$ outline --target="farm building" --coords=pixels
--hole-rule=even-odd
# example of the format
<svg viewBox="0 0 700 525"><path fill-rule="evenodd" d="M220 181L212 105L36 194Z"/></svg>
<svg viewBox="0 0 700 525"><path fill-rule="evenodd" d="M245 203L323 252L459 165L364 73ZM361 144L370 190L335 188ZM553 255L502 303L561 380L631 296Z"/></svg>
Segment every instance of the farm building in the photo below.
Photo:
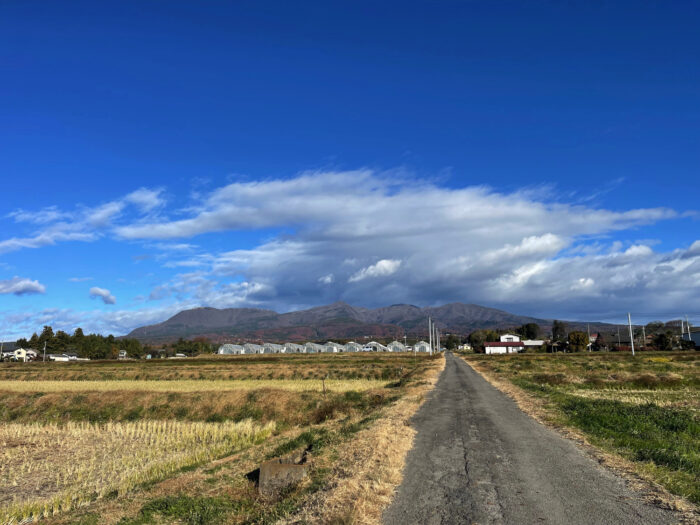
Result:
<svg viewBox="0 0 700 525"><path fill-rule="evenodd" d="M520 336L512 334L504 334L500 336L500 342L519 342L521 341Z"/></svg>
<svg viewBox="0 0 700 525"><path fill-rule="evenodd" d="M274 354L283 353L284 351L284 346L282 345L271 343L265 343L263 346L263 353L268 354Z"/></svg>
<svg viewBox="0 0 700 525"><path fill-rule="evenodd" d="M30 361L36 359L38 354L35 350L20 348L14 351L14 359L17 361L21 361L25 362Z"/></svg>
<svg viewBox="0 0 700 525"><path fill-rule="evenodd" d="M694 342L696 348L700 347L700 331L696 331L698 332L691 332L690 334L686 334L684 337L685 340L690 340Z"/></svg>
<svg viewBox="0 0 700 525"><path fill-rule="evenodd" d="M430 346L428 342L422 341L418 341L414 346L414 351L419 352L430 352Z"/></svg>
<svg viewBox="0 0 700 525"><path fill-rule="evenodd" d="M545 344L544 340L523 340L522 342L524 345L525 349L530 349L528 348L536 349L541 347Z"/></svg>
<svg viewBox="0 0 700 525"><path fill-rule="evenodd" d="M289 342L283 345L284 347L284 353L305 353L305 347L306 346L298 344Z"/></svg>
<svg viewBox="0 0 700 525"><path fill-rule="evenodd" d="M393 341L387 345L388 351L393 352L403 352L406 350L404 344L398 341Z"/></svg>
<svg viewBox="0 0 700 525"><path fill-rule="evenodd" d="M219 348L217 353L221 355L238 355L245 354L246 352L244 347L240 345L228 344L222 344Z"/></svg>
<svg viewBox="0 0 700 525"><path fill-rule="evenodd" d="M324 346L324 352L330 353L334 353L343 352L344 350L344 346L338 343L332 342L327 342Z"/></svg>
<svg viewBox="0 0 700 525"><path fill-rule="evenodd" d="M262 345L255 344L251 343L246 343L242 346L245 348L245 353L248 354L262 354L264 349Z"/></svg>
<svg viewBox="0 0 700 525"><path fill-rule="evenodd" d="M387 351L387 347L375 341L372 341L364 345L363 351L372 352L385 352Z"/></svg>
<svg viewBox="0 0 700 525"><path fill-rule="evenodd" d="M523 343L519 341L502 341L498 342L484 342L485 354L504 354L517 353L525 349L525 347Z"/></svg>
<svg viewBox="0 0 700 525"><path fill-rule="evenodd" d="M315 343L309 342L305 345L306 354L307 353L321 353L324 351L324 347L321 345Z"/></svg>
<svg viewBox="0 0 700 525"><path fill-rule="evenodd" d="M363 346L358 343L354 342L350 342L345 345L345 352L358 352L362 351L362 347Z"/></svg>

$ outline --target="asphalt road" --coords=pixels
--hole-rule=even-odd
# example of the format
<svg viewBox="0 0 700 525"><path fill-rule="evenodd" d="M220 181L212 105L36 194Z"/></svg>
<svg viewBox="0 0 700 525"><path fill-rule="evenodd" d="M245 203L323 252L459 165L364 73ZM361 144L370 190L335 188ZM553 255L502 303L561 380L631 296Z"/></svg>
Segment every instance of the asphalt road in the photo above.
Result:
<svg viewBox="0 0 700 525"><path fill-rule="evenodd" d="M648 504L620 478L601 466L572 443L523 413L512 400L488 383L462 360L448 353L445 369L436 386L413 420L417 433L415 444L407 458L403 482L394 501L384 514L384 525L443 524L540 524L630 525L679 523L675 513Z"/></svg>

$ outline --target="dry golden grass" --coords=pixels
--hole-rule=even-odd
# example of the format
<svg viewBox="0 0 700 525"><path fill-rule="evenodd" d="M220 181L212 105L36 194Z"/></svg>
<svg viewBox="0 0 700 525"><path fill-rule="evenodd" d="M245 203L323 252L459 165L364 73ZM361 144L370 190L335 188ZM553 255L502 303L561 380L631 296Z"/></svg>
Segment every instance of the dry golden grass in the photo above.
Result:
<svg viewBox="0 0 700 525"><path fill-rule="evenodd" d="M377 525L381 523L382 513L394 498L396 488L401 484L406 456L412 447L415 432L409 421L423 403L426 393L432 389L446 364L442 355L425 374L423 380L416 385L409 388L401 399L383 411L380 419L369 427L359 432L349 441L333 464L327 490L318 493L295 515L278 523L290 525L297 524L325 525L331 523L351 523L359 525Z"/></svg>
<svg viewBox="0 0 700 525"><path fill-rule="evenodd" d="M315 379L303 380L252 379L250 380L183 380L161 381L138 380L100 381L0 381L0 391L13 392L87 392L92 391L105 392L128 391L166 392L201 392L243 390L249 391L265 388L294 391L324 391L324 381ZM325 381L325 389L334 392L361 391L385 387L387 380L345 379L341 380L329 379Z"/></svg>
<svg viewBox="0 0 700 525"><path fill-rule="evenodd" d="M187 423L168 421L145 421L134 423L110 423L99 425L84 423L70 423L66 425L41 425L7 424L0 427L1 462L0 467L0 523L7 524L50 516L113 493L123 495L141 484L166 477L187 466L211 460L267 438L274 429L274 423L263 426L247 421L236 423Z"/></svg>

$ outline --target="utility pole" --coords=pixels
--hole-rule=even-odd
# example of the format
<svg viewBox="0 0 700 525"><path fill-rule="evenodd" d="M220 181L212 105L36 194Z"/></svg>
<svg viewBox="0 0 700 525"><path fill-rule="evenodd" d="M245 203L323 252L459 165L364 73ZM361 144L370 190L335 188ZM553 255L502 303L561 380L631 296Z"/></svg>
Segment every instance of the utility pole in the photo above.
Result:
<svg viewBox="0 0 700 525"><path fill-rule="evenodd" d="M432 356L433 349L432 334L432 322L430 317L429 316L428 323L429 339L430 355Z"/></svg>
<svg viewBox="0 0 700 525"><path fill-rule="evenodd" d="M686 327L688 336L688 340L692 340L691 334L689 320L688 322L688 317L686 314Z"/></svg>
<svg viewBox="0 0 700 525"><path fill-rule="evenodd" d="M634 356L635 354L634 346L633 333L631 321L631 315L628 311L628 318L629 330L631 346L632 355Z"/></svg>
<svg viewBox="0 0 700 525"><path fill-rule="evenodd" d="M45 340L44 344L43 353L43 362L47 361L46 360L46 346L47 342Z"/></svg>
<svg viewBox="0 0 700 525"><path fill-rule="evenodd" d="M645 327L643 324L642 328L643 334L642 347L645 348L646 346L646 338L645 331Z"/></svg>
<svg viewBox="0 0 700 525"><path fill-rule="evenodd" d="M620 335L620 328L618 325L617 329L618 343L618 347L621 346Z"/></svg>

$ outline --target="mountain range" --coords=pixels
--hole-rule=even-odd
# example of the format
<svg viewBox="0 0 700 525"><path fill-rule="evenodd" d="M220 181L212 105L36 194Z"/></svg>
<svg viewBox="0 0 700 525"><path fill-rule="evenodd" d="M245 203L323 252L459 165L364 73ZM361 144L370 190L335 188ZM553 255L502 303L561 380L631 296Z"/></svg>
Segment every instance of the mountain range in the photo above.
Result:
<svg viewBox="0 0 700 525"><path fill-rule="evenodd" d="M373 309L353 306L343 302L337 302L333 304L280 314L268 309L238 308L219 309L207 307L185 310L160 323L138 328L129 333L128 337L151 343L165 343L181 338L205 337L216 343L235 341L260 341L271 342L373 338L390 338L427 336L427 319L431 316L443 333L467 334L477 329L489 328L494 329L513 328L528 323L537 323L544 333L551 330L552 320L533 318L473 304L452 303L436 307L421 307L405 304L399 304ZM586 329L586 322L568 322L569 329ZM609 329L613 326L601 323L590 323L592 330Z"/></svg>

